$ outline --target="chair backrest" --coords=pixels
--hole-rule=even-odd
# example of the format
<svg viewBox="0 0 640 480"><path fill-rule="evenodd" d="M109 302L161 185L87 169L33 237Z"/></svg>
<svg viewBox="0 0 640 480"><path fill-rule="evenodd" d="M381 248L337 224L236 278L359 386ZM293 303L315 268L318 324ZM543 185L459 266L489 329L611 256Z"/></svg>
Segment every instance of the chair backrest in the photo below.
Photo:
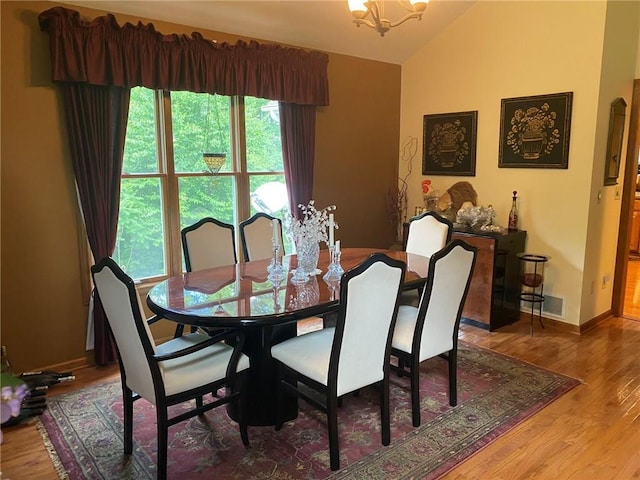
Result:
<svg viewBox="0 0 640 480"><path fill-rule="evenodd" d="M435 254L431 256L426 284L420 302L412 347L413 353L420 349L420 361L451 350L457 345L458 330L464 304L468 292L477 253L477 248L468 244L462 240L456 239Z"/></svg>
<svg viewBox="0 0 640 480"><path fill-rule="evenodd" d="M433 211L428 211L410 220L409 229L406 248L406 252L426 256L430 256L442 248L451 241L453 227L452 222Z"/></svg>
<svg viewBox="0 0 640 480"><path fill-rule="evenodd" d="M382 253L374 253L359 265L343 274L340 289L340 305L333 342L329 371L329 388L335 387L338 396L382 380L388 371L391 337L398 309L398 300L405 273L405 262L393 259ZM336 381L335 385L331 385L331 381Z"/></svg>
<svg viewBox="0 0 640 480"><path fill-rule="evenodd" d="M259 212L239 224L239 228L243 257L245 261L268 259L272 257L273 253L273 230L272 221L278 222L278 239L280 246L279 255L283 255L284 251L282 235L282 226L280 220L263 212Z"/></svg>
<svg viewBox="0 0 640 480"><path fill-rule="evenodd" d="M186 269L188 272L238 263L235 245L235 229L233 225L225 223L213 218L206 217L194 224L182 229L181 234Z"/></svg>
<svg viewBox="0 0 640 480"><path fill-rule="evenodd" d="M129 388L155 404L155 393L152 372L152 367L149 359L155 354L156 346L147 322L142 313L143 311L138 293L133 282L111 258L106 257L91 268L94 284L107 318L108 323L115 340L120 360L123 380Z"/></svg>

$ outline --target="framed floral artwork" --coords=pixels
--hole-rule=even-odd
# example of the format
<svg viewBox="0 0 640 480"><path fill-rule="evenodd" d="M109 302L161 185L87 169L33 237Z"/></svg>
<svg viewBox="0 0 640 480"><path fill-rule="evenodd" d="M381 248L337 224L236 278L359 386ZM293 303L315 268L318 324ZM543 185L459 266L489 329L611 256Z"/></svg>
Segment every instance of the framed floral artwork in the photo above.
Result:
<svg viewBox="0 0 640 480"><path fill-rule="evenodd" d="M565 92L554 94L502 99L501 108L499 157L498 166L502 168L548 168L567 169L573 92Z"/></svg>
<svg viewBox="0 0 640 480"><path fill-rule="evenodd" d="M433 114L424 115L423 124L423 154L422 175L475 176L476 160L477 111L455 113Z"/></svg>

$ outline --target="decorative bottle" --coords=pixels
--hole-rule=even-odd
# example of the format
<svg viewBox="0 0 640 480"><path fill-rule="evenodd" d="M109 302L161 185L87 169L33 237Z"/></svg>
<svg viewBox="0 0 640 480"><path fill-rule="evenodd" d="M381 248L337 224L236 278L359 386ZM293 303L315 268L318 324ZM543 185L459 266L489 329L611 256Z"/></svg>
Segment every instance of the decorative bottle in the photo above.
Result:
<svg viewBox="0 0 640 480"><path fill-rule="evenodd" d="M509 213L508 224L508 231L518 231L518 215L516 203L517 197L517 191L513 191L512 204L511 209Z"/></svg>

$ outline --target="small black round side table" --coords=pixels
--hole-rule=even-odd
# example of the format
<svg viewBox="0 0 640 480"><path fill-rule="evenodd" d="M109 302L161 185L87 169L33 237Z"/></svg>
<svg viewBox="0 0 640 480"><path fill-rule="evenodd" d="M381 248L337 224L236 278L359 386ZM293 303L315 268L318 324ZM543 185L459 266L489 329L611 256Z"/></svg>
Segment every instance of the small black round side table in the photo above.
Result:
<svg viewBox="0 0 640 480"><path fill-rule="evenodd" d="M530 335L533 336L533 327L534 311L537 304L538 309L538 319L543 329L544 327L542 320L542 305L545 299L543 292L544 280L544 269L546 263L551 257L545 255L528 253L519 253L517 255L520 261L520 280L521 286L520 301L531 303L530 331Z"/></svg>

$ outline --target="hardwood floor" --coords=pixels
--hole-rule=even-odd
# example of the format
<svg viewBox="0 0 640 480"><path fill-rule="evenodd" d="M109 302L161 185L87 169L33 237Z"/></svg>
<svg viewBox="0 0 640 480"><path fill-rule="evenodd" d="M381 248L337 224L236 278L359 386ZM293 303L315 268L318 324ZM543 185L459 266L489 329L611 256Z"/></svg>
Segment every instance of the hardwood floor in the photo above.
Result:
<svg viewBox="0 0 640 480"><path fill-rule="evenodd" d="M640 356L640 322L615 318L603 322L581 336L557 332L548 327L543 330L537 327L533 338L526 335L526 322L521 321L490 334L465 328L462 339L581 380L582 384L530 418L445 476L446 480L475 478L484 479L556 479L595 480L640 478Z"/></svg>
<svg viewBox="0 0 640 480"><path fill-rule="evenodd" d="M579 379L583 383L531 417L444 476L446 480L460 479L523 480L626 480L640 477L640 339L640 322L627 319L615 318L603 322L581 336L557 330L550 325L543 329L537 324L533 338L529 334L529 321L523 320L494 332L489 332L467 325L461 326L461 338L466 341ZM5 429L2 450L2 478L16 480L57 478L39 434L33 423ZM77 371L74 383L53 387L51 394L85 386L117 375L117 368L104 369L88 368Z"/></svg>
<svg viewBox="0 0 640 480"><path fill-rule="evenodd" d="M623 310L623 317L640 320L640 259L636 258L628 262L627 277L625 287L625 298Z"/></svg>

